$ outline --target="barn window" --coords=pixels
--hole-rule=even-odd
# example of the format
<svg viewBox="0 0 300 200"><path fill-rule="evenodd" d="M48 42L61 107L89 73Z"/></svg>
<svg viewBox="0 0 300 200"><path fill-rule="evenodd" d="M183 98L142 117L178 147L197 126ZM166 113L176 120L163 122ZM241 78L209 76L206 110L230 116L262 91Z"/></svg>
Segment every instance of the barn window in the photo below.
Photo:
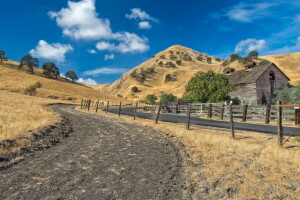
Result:
<svg viewBox="0 0 300 200"><path fill-rule="evenodd" d="M274 94L275 88L275 73L272 71L271 70L269 74L270 84L270 93L273 94Z"/></svg>

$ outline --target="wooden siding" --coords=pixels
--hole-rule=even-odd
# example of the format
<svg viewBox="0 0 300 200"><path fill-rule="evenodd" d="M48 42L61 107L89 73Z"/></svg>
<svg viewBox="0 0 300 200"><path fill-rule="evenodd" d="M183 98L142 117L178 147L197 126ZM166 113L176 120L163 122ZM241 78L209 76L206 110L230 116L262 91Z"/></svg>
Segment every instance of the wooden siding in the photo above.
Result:
<svg viewBox="0 0 300 200"><path fill-rule="evenodd" d="M233 91L228 94L232 97L237 97L241 100L243 104L256 104L257 102L257 96L256 87L256 83L253 83L249 84L243 84L235 85L235 87L234 91Z"/></svg>
<svg viewBox="0 0 300 200"><path fill-rule="evenodd" d="M276 66L272 64L257 80L256 82L257 100L257 104L275 104L276 102L276 96L275 94L271 94L271 82L269 77L270 71L273 71L275 75L274 86L274 91L284 89L287 85L289 80L287 78Z"/></svg>

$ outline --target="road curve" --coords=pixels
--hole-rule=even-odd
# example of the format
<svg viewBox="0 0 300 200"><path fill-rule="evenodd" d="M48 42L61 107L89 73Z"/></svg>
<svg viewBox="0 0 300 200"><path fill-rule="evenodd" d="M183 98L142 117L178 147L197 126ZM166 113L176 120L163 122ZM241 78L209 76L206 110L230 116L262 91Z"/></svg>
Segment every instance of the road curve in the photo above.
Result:
<svg viewBox="0 0 300 200"><path fill-rule="evenodd" d="M243 123L235 122L234 125L235 129L238 130L250 131L271 134L277 134L278 129L277 126L265 125L252 124L248 123ZM221 121L205 119L193 117L191 117L190 123L195 125L212 127L230 129L231 127L230 122L226 121ZM186 116L170 114L161 114L159 118L160 121L162 121L174 123L186 123ZM300 130L299 128L289 127L283 127L283 131L284 135L288 136L294 133L294 136L300 136ZM147 119L154 119L156 114L146 113L142 113L138 112L136 113L137 117ZM134 115L134 108L123 108L121 111L122 116L123 115L127 115L132 116ZM118 109L109 109L108 112L117 113L120 111Z"/></svg>
<svg viewBox="0 0 300 200"><path fill-rule="evenodd" d="M74 106L66 105L53 105L53 109L58 112L63 116L70 119L74 130L68 138L62 140L59 144L47 149L36 152L33 156L27 158L23 161L5 170L0 170L0 199L77 199L99 199L103 200L124 199L132 200L137 199L184 199L183 194L185 181L182 170L182 160L179 152L174 143L164 137L157 131L140 126L129 124L116 119L107 118L102 116L93 115L74 110Z"/></svg>

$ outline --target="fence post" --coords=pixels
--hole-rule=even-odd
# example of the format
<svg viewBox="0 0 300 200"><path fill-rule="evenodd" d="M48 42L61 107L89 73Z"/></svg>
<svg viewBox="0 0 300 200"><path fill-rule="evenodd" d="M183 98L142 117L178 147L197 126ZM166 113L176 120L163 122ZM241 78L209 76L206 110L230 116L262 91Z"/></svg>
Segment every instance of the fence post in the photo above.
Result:
<svg viewBox="0 0 300 200"><path fill-rule="evenodd" d="M247 113L248 105L244 105L243 107L243 111L242 122L246 122L247 118Z"/></svg>
<svg viewBox="0 0 300 200"><path fill-rule="evenodd" d="M99 99L96 104L96 113L97 113L99 106Z"/></svg>
<svg viewBox="0 0 300 200"><path fill-rule="evenodd" d="M122 101L120 101L119 108L118 115L120 118L122 104Z"/></svg>
<svg viewBox="0 0 300 200"><path fill-rule="evenodd" d="M229 108L230 112L230 116L231 128L232 137L235 139L234 125L233 114L233 110L232 103L230 103Z"/></svg>
<svg viewBox="0 0 300 200"><path fill-rule="evenodd" d="M282 107L280 105L283 103L280 101L278 101L278 145L282 146L283 138L283 133L282 118Z"/></svg>
<svg viewBox="0 0 300 200"><path fill-rule="evenodd" d="M266 106L266 113L265 120L265 124L269 124L270 122L270 114L271 106L272 105L268 104Z"/></svg>
<svg viewBox="0 0 300 200"><path fill-rule="evenodd" d="M190 128L190 111L191 103L188 103L187 108L187 120L186 129L189 130Z"/></svg>
<svg viewBox="0 0 300 200"><path fill-rule="evenodd" d="M295 108L295 125L299 125L299 108Z"/></svg>
<svg viewBox="0 0 300 200"><path fill-rule="evenodd" d="M208 117L211 118L212 118L212 104L209 104L208 113Z"/></svg>
<svg viewBox="0 0 300 200"><path fill-rule="evenodd" d="M91 100L89 100L88 103L88 112L90 110L91 102Z"/></svg>
<svg viewBox="0 0 300 200"><path fill-rule="evenodd" d="M134 119L133 117L134 121L136 118L136 114L138 105L138 101L137 101L135 106L134 113Z"/></svg>
<svg viewBox="0 0 300 200"><path fill-rule="evenodd" d="M221 106L220 116L220 120L223 120L224 116L225 105L223 103Z"/></svg>
<svg viewBox="0 0 300 200"><path fill-rule="evenodd" d="M84 100L83 103L83 109L85 109L86 105L86 100Z"/></svg>
<svg viewBox="0 0 300 200"><path fill-rule="evenodd" d="M109 101L107 101L106 114L107 114L109 106Z"/></svg>
<svg viewBox="0 0 300 200"><path fill-rule="evenodd" d="M159 105L158 111L155 121L155 123L158 123L159 118L161 109L161 105Z"/></svg>
<svg viewBox="0 0 300 200"><path fill-rule="evenodd" d="M82 111L83 102L83 98L81 101L81 109Z"/></svg>

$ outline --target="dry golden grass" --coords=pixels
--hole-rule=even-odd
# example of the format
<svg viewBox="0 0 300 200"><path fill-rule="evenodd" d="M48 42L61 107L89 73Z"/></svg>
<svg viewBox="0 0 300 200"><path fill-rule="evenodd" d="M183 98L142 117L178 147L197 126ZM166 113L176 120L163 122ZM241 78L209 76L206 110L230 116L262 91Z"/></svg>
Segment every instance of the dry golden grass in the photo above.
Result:
<svg viewBox="0 0 300 200"><path fill-rule="evenodd" d="M0 91L0 140L9 139L14 139L21 134L29 136L28 130L32 130L58 122L60 118L59 115L53 112L44 106L46 104L58 102L54 100L50 100L42 98L28 96L10 92L4 91Z"/></svg>
<svg viewBox="0 0 300 200"><path fill-rule="evenodd" d="M129 99L134 100L140 100L145 98L149 94L154 94L159 97L162 93L171 93L179 97L181 97L184 91L186 85L189 80L196 72L201 71L206 71L210 70L219 71L221 62L217 61L212 57L212 64L208 64L206 60L200 61L196 59L200 52L195 51L189 48L178 45L175 45L157 54L152 58L141 64L123 75L120 79L109 85L102 85L94 86L92 87L101 91L105 91L115 95L119 94ZM165 63L171 61L169 58L170 54L169 51L172 50L177 57L179 57L175 52L183 52L187 53L192 57L192 61L181 61L183 62L182 66L178 66L175 68L171 68L161 67L157 65L158 61L156 60L162 61ZM142 67L145 71L146 69L155 66L155 73L150 77L143 83L138 82L134 78L130 77L131 72L135 69L137 69L139 73ZM176 81L165 82L165 78L166 74L176 75L177 77ZM141 92L135 93L135 97L130 96L132 93L131 88L136 85ZM162 55L166 55L166 59L162 59L158 58ZM174 63L176 61L172 61Z"/></svg>
<svg viewBox="0 0 300 200"><path fill-rule="evenodd" d="M193 127L188 132L184 125L161 122L157 124L150 120L141 119L133 120L132 117L125 116L121 116L121 119L131 123L147 126L174 135L176 139L184 143L188 152L192 159L197 165L188 167L186 172L191 175L194 182L209 188L209 195L221 200L220 192L226 194L223 198L238 199L299 199L300 185L300 143L292 140L286 143L285 148L277 147L277 136L249 132L237 131L236 136L236 140L232 139L229 131L223 130L215 130ZM230 188L235 188L235 192L230 197L225 191ZM100 111L100 115L117 118L115 114L106 114ZM200 178L203 173L207 180L207 184Z"/></svg>

